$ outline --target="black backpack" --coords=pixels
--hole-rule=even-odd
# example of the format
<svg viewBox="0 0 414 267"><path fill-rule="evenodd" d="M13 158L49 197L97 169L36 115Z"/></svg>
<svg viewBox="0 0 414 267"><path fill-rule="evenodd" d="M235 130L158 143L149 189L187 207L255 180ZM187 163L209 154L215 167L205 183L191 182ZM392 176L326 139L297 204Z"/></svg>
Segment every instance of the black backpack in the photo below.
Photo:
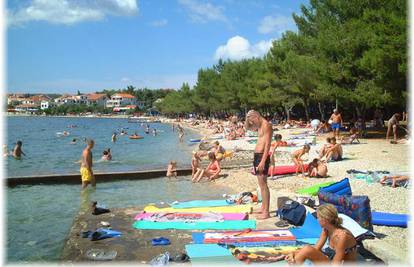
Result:
<svg viewBox="0 0 414 267"><path fill-rule="evenodd" d="M276 215L280 217L281 219L285 220L291 224L296 226L300 226L304 223L306 216L306 208L302 205L299 203L295 201L286 201L282 207L276 211Z"/></svg>

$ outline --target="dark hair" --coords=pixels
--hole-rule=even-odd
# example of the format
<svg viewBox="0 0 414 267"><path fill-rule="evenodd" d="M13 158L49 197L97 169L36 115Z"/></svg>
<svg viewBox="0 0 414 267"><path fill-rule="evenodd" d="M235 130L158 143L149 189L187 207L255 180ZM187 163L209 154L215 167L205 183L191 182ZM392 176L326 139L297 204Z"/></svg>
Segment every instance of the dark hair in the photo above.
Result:
<svg viewBox="0 0 414 267"><path fill-rule="evenodd" d="M310 150L310 145L309 144L305 144L303 147L303 149L307 149Z"/></svg>
<svg viewBox="0 0 414 267"><path fill-rule="evenodd" d="M22 145L22 141L19 140L15 143L20 146Z"/></svg>
<svg viewBox="0 0 414 267"><path fill-rule="evenodd" d="M334 137L332 137L331 140L331 142L336 142L336 138Z"/></svg>
<svg viewBox="0 0 414 267"><path fill-rule="evenodd" d="M276 140L282 140L282 135L280 134L276 134L274 135L275 139Z"/></svg>
<svg viewBox="0 0 414 267"><path fill-rule="evenodd" d="M104 150L103 153L103 155L108 155L108 151L106 150Z"/></svg>
<svg viewBox="0 0 414 267"><path fill-rule="evenodd" d="M326 140L329 144L331 141L331 137L327 137Z"/></svg>

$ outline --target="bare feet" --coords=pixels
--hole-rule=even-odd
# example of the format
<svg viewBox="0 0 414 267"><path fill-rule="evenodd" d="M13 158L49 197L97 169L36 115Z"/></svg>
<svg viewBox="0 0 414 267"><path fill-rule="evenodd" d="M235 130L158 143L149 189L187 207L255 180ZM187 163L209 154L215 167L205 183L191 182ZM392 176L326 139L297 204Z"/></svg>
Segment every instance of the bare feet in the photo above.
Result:
<svg viewBox="0 0 414 267"><path fill-rule="evenodd" d="M260 210L254 211L253 210L252 214L262 214L264 212L263 209L258 209Z"/></svg>
<svg viewBox="0 0 414 267"><path fill-rule="evenodd" d="M270 214L268 213L263 213L260 215L256 216L256 220L264 220L270 218Z"/></svg>

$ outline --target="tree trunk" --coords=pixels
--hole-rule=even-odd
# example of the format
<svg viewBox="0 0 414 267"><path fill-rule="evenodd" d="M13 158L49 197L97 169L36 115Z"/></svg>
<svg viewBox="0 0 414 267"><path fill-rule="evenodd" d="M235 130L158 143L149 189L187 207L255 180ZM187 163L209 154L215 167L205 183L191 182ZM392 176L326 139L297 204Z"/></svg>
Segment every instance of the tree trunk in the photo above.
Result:
<svg viewBox="0 0 414 267"><path fill-rule="evenodd" d="M290 120L290 108L288 106L284 106L285 111L286 115L286 120Z"/></svg>
<svg viewBox="0 0 414 267"><path fill-rule="evenodd" d="M325 120L325 116L324 107L321 102L318 102L318 107L321 117L320 116L321 120Z"/></svg>
<svg viewBox="0 0 414 267"><path fill-rule="evenodd" d="M310 120L309 109L308 111L309 107L309 105L308 101L309 103L308 99L304 98L306 99L303 99L303 103L305 111L306 121L309 121Z"/></svg>

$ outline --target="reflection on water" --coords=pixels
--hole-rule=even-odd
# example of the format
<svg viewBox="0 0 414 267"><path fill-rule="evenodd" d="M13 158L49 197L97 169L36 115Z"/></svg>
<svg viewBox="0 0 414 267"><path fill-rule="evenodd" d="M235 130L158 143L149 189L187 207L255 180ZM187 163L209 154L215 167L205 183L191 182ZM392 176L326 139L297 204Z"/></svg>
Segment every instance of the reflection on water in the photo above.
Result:
<svg viewBox="0 0 414 267"><path fill-rule="evenodd" d="M202 183L192 184L189 177L179 177L177 178L161 178L137 181L127 180L97 184L97 189L90 188L81 192L81 185L50 185L20 186L7 189L7 258L8 262L23 261L57 261L64 246L64 240L69 232L74 217L80 209L85 210L89 209L92 200L109 208L116 208L132 206L141 206L151 203L182 201L198 199L221 199L223 193L229 193L225 189L217 186L213 183Z"/></svg>
<svg viewBox="0 0 414 267"><path fill-rule="evenodd" d="M85 145L83 138L92 138L96 141L93 151L95 172L111 172L141 170L153 168L165 168L170 160L176 160L179 167L190 166L191 157L190 153L193 148L186 143L179 143L176 131L172 132L170 126L166 124L156 123L150 125L151 128L156 128L158 132L157 136L144 133L144 127L137 123L128 123L126 119L73 118L27 117L7 117L7 143L9 150L13 149L17 140L23 140L23 151L28 155L21 160L16 160L9 156L5 162L7 169L7 176L12 177L30 175L73 173L79 173L79 165L78 161ZM136 132L145 139L133 140L129 139L127 135L119 136L115 143L111 142L112 133L124 127L130 133ZM100 160L103 150L111 148L113 161L104 161ZM195 133L187 131L184 139L197 138ZM65 131L71 132L69 136L60 136L55 133ZM76 144L70 144L73 138L77 139ZM68 128L69 125L77 125L77 128Z"/></svg>

